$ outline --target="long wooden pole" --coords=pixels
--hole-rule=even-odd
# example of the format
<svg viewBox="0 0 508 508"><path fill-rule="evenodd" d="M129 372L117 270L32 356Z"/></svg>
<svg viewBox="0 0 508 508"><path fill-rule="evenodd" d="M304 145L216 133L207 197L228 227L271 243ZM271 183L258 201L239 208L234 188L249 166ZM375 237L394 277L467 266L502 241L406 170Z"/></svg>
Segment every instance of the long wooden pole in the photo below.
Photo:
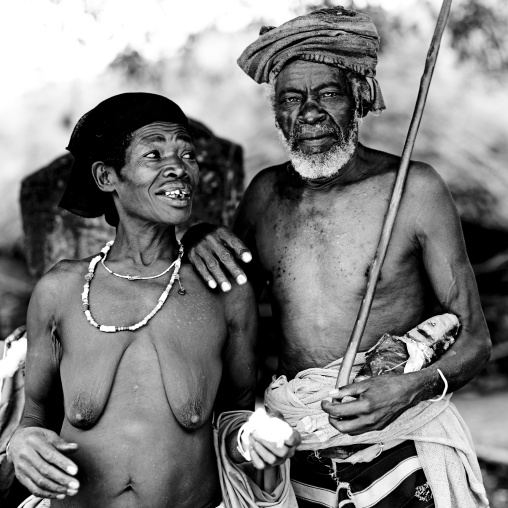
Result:
<svg viewBox="0 0 508 508"><path fill-rule="evenodd" d="M440 12L427 56L424 72L420 82L420 87L415 107L403 150L400 163L389 206L376 252L370 270L365 295L362 301L360 308L337 379L336 389L349 384L349 379L356 354L357 354L370 312L378 280L387 251L403 192L411 157L424 109L438 54L442 36L448 19L452 0L444 0Z"/></svg>

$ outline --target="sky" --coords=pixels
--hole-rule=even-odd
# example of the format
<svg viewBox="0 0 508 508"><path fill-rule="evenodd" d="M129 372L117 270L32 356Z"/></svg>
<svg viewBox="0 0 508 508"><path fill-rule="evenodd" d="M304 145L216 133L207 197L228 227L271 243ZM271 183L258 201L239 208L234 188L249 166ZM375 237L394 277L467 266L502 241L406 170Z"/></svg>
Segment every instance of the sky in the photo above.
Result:
<svg viewBox="0 0 508 508"><path fill-rule="evenodd" d="M196 0L190 2L179 0L11 0L0 2L0 45L2 49L3 77L0 83L0 107L16 97L50 83L70 81L89 78L101 73L117 54L127 47L132 47L141 52L145 58L156 60L162 56L170 56L182 46L190 35L212 26L221 31L239 31L258 19L277 25L293 17L303 5L312 4L312 0ZM396 9L418 0L370 0L371 4L378 4L388 9ZM356 5L361 9L363 0L357 0ZM429 0L438 7L440 0Z"/></svg>

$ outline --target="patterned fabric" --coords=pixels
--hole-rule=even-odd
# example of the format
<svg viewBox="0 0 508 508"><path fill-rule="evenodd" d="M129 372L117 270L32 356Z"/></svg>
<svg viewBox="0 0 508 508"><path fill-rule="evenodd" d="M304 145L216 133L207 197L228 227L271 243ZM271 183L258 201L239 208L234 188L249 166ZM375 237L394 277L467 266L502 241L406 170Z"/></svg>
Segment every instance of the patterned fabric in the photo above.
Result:
<svg viewBox="0 0 508 508"><path fill-rule="evenodd" d="M371 88L369 110L377 113L385 108L382 93L375 77L379 39L375 26L370 18L364 14L338 6L332 8L318 10L304 16L297 17L277 27L263 27L257 40L248 46L239 58L238 63L242 70L258 83L268 82L276 76L286 64L295 59L300 59L337 66L355 73L366 78Z"/></svg>
<svg viewBox="0 0 508 508"><path fill-rule="evenodd" d="M435 506L432 493L420 464L413 441L406 441L384 452L370 463L353 464L347 463L336 463L331 459L317 458L313 452L297 452L291 463L291 480L300 508L326 507L335 508L430 508Z"/></svg>

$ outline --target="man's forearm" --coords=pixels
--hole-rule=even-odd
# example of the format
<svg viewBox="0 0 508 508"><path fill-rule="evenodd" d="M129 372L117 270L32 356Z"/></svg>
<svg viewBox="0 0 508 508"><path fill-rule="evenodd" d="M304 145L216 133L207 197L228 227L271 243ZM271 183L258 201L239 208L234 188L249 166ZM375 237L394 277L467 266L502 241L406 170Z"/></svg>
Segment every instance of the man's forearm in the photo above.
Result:
<svg viewBox="0 0 508 508"><path fill-rule="evenodd" d="M416 393L415 402L418 402L441 396L446 386L444 381L438 371L439 368L447 383L447 393L453 392L461 388L473 379L485 366L490 355L491 344L488 334L480 333L475 339L463 329L457 340L443 355L440 359L420 371L409 374L413 379L407 378Z"/></svg>

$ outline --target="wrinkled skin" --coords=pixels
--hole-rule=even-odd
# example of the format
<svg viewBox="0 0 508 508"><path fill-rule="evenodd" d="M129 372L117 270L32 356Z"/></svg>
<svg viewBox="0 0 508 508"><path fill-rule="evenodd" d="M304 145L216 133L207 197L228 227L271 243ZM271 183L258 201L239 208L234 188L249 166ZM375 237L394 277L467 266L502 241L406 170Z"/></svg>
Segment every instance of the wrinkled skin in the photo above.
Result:
<svg viewBox="0 0 508 508"><path fill-rule="evenodd" d="M280 341L278 373L293 378L300 370L323 366L344 355L364 293L369 270L377 245L400 160L397 156L368 148L358 143L354 155L338 174L326 181L306 181L287 169L286 163L263 170L251 182L238 208L232 232L221 226L194 245L190 258L206 282L225 281L224 269L237 278L246 272L258 292L267 285ZM473 378L487 362L490 352L490 340L480 304L475 280L466 252L458 214L446 185L432 167L420 162L412 162L392 237L360 349L366 352L385 333L401 335L436 313L449 312L458 316L462 327L456 343L431 367L412 374L379 376L333 391L333 397L357 396L357 401L345 403L323 401L322 407L330 416L330 423L342 432L354 435L384 428L405 410L421 401L441 395L444 385L436 369L440 369L449 381L449 391L455 391ZM275 117L287 140L297 126L332 125L344 130L352 118L354 105L339 69L318 63L295 61L282 70L276 80ZM333 135L298 140L297 148L306 153L325 151L333 144ZM241 268L235 261L248 251L253 254L253 262Z"/></svg>
<svg viewBox="0 0 508 508"><path fill-rule="evenodd" d="M91 326L85 318L80 297L90 259L77 261L62 261L42 278L34 291L28 313L28 349L26 369L26 408L22 423L10 442L10 454L18 479L35 495L52 498L51 506L123 508L127 506L214 508L221 500L211 424L213 411L253 409L256 369L254 354L257 320L253 290L249 283L226 293L210 291L189 263L182 266L180 275L187 294L180 296L174 286L167 301L149 323L135 331L106 334ZM119 174L99 160L91 167L99 189L112 193L120 219L114 244L107 258L107 266L117 273L146 276L162 272L179 255L174 226L185 221L190 215L192 198L199 176L192 140L182 125L159 122L137 129L126 152L126 164ZM98 323L122 325L138 323L150 312L168 283L170 276L132 282L112 276L98 263L90 289L90 310ZM300 438L296 433L280 448L252 437L251 444L254 465L260 469L281 463L293 454ZM235 462L243 461L232 438L228 451ZM187 191L187 197L176 197L170 193L176 189ZM62 414L63 421L51 422L55 414Z"/></svg>

